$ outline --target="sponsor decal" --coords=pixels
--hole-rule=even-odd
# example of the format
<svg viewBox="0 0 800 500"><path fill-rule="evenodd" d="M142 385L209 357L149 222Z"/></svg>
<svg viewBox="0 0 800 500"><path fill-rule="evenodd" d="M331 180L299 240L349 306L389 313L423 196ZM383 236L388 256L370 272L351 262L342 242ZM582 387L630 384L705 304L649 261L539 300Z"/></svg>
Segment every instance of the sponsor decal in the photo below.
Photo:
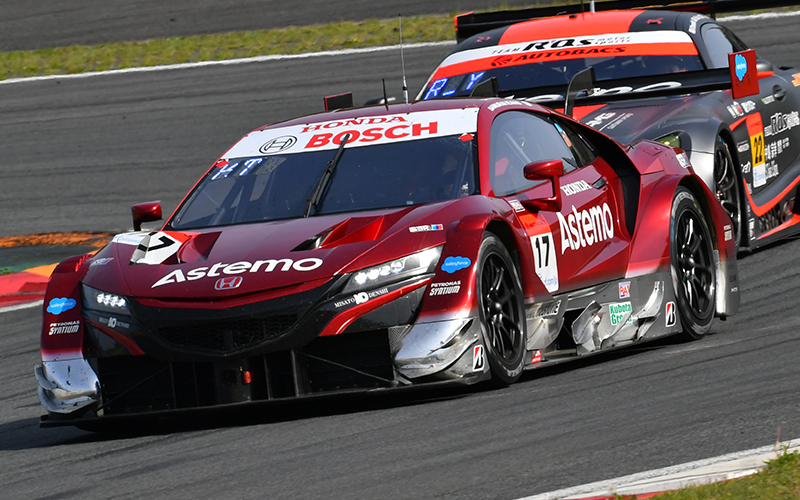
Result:
<svg viewBox="0 0 800 500"><path fill-rule="evenodd" d="M675 307L675 302L666 302L666 311L665 315L666 321L666 327L672 327L676 325L677 321L677 313Z"/></svg>
<svg viewBox="0 0 800 500"><path fill-rule="evenodd" d="M509 199L508 202L514 210L517 213L526 211L526 210L520 201L516 199Z"/></svg>
<svg viewBox="0 0 800 500"><path fill-rule="evenodd" d="M244 279L240 276L234 276L227 278L221 278L216 281L214 286L215 290L222 290L233 289L238 288L242 283Z"/></svg>
<svg viewBox="0 0 800 500"><path fill-rule="evenodd" d="M288 135L286 136L276 137L263 144L259 149L261 153L266 155L278 153L286 150L295 145L298 141L295 136Z"/></svg>
<svg viewBox="0 0 800 500"><path fill-rule="evenodd" d="M733 236L732 230L732 226L730 225L725 225L724 227L723 225L724 235L724 240L727 241L731 240Z"/></svg>
<svg viewBox="0 0 800 500"><path fill-rule="evenodd" d="M488 111L493 111L499 108L508 106L515 105L523 104L528 106L532 105L529 103L524 101L510 100L506 100L493 103L488 106Z"/></svg>
<svg viewBox="0 0 800 500"><path fill-rule="evenodd" d="M766 174L764 165L765 161L765 152L764 131L761 118L760 113L754 113L746 117L746 124L748 133L750 140L753 168L753 187L758 187L766 183Z"/></svg>
<svg viewBox="0 0 800 500"><path fill-rule="evenodd" d="M773 103L775 100L774 96L770 95L766 97L761 99L762 103L765 105L767 105Z"/></svg>
<svg viewBox="0 0 800 500"><path fill-rule="evenodd" d="M77 333L79 329L80 325L80 321L75 319L74 321L51 323L49 326L49 331L48 335L55 335Z"/></svg>
<svg viewBox="0 0 800 500"><path fill-rule="evenodd" d="M598 242L613 238L614 234L614 221L612 211L606 202L601 206L593 206L586 210L578 211L573 204L572 211L566 218L559 211L557 215L559 220L561 236L561 255L565 253L567 249L576 250L584 247L591 246Z"/></svg>
<svg viewBox="0 0 800 500"><path fill-rule="evenodd" d="M284 272L291 270L305 272L315 270L323 264L323 260L318 258L307 258L294 261L288 258L278 259L258 260L254 262L242 261L230 264L218 263L208 266L193 268L185 273L179 269L172 271L152 285L151 289L163 285L188 281L192 281L206 277L218 277L222 274L232 275L244 273L270 272L277 270Z"/></svg>
<svg viewBox="0 0 800 500"><path fill-rule="evenodd" d="M694 34L696 33L697 25L698 21L699 21L705 18L707 16L700 14L695 14L690 20L689 26L688 29L689 33Z"/></svg>
<svg viewBox="0 0 800 500"><path fill-rule="evenodd" d="M270 161L285 155L301 153L306 151L333 150L339 147L345 135L349 135L346 148L350 148L417 140L432 137L451 136L460 136L476 132L478 108L422 111L410 114L400 114L352 118L263 129L247 135L226 153L225 159L229 159L262 156L259 166L253 165L247 170L259 173L266 164L273 170L277 164ZM292 144L294 138L297 142Z"/></svg>
<svg viewBox="0 0 800 500"><path fill-rule="evenodd" d="M462 269L469 267L471 264L471 259L464 257L458 256L456 257L447 257L441 267L442 270L448 273L453 273Z"/></svg>
<svg viewBox="0 0 800 500"><path fill-rule="evenodd" d="M304 149L310 149L319 148L333 144L337 146L341 144L345 136L350 136L347 142L357 142L368 143L386 139L420 138L424 135L437 135L438 131L438 121L432 121L425 124L419 123L395 125L390 127L376 127L365 130L361 132L355 129L342 131L335 135L331 133L316 134L310 138Z"/></svg>
<svg viewBox="0 0 800 500"><path fill-rule="evenodd" d="M77 304L75 300L67 297L60 298L53 298L49 303L46 310L50 313L54 315L58 315L69 310L73 309Z"/></svg>
<svg viewBox="0 0 800 500"><path fill-rule="evenodd" d="M542 355L541 350L534 350L536 351L532 351L531 358L531 364L536 364L542 362Z"/></svg>
<svg viewBox="0 0 800 500"><path fill-rule="evenodd" d="M744 116L744 111L741 107L738 102L734 101L732 105L727 106L727 108L729 112L733 118L738 118Z"/></svg>
<svg viewBox="0 0 800 500"><path fill-rule="evenodd" d="M732 97L735 99L755 95L759 93L759 85L756 73L756 55L754 50L747 50L738 53L728 54L728 64L731 77L732 89Z"/></svg>
<svg viewBox="0 0 800 500"><path fill-rule="evenodd" d="M747 72L748 66L747 60L745 59L744 55L740 54L735 54L734 58L735 70L735 74L740 83L744 78Z"/></svg>
<svg viewBox="0 0 800 500"><path fill-rule="evenodd" d="M90 267L97 266L101 266L105 265L113 260L112 256L107 258L105 258L97 259L91 262Z"/></svg>
<svg viewBox="0 0 800 500"><path fill-rule="evenodd" d="M368 302L369 300L389 293L388 288L384 288L367 292L359 292L348 298L340 301L334 302L334 307L339 308L350 305L357 304L362 304Z"/></svg>
<svg viewBox="0 0 800 500"><path fill-rule="evenodd" d="M527 319L534 319L544 317L553 316L557 315L560 309L561 304L561 300L554 301L540 304L538 308L531 310L531 313L525 315Z"/></svg>
<svg viewBox="0 0 800 500"><path fill-rule="evenodd" d="M412 233L422 232L435 231L439 231L443 230L443 224L433 224L431 225L425 225L409 227L409 231Z"/></svg>
<svg viewBox="0 0 800 500"><path fill-rule="evenodd" d="M613 112L605 112L599 114L591 120L585 123L589 126L596 128L602 125L605 121L610 119L617 115Z"/></svg>
<svg viewBox="0 0 800 500"><path fill-rule="evenodd" d="M764 135L767 137L788 131L797 126L800 125L800 113L797 111L793 111L787 114L781 113L773 114L770 118L770 125L764 126Z"/></svg>
<svg viewBox="0 0 800 500"><path fill-rule="evenodd" d="M765 149L765 160L774 160L780 154L789 147L790 142L788 137L775 141L768 144Z"/></svg>
<svg viewBox="0 0 800 500"><path fill-rule="evenodd" d="M800 73L796 73L792 75L793 78L792 83L795 87L800 86Z"/></svg>
<svg viewBox="0 0 800 500"><path fill-rule="evenodd" d="M682 86L681 82L673 81L665 81L638 87L624 86L614 87L609 89L601 88L594 88L592 96L617 95L632 93L643 93L678 88ZM565 98L563 94L544 94L525 98L524 100L537 103L558 100L562 100Z"/></svg>
<svg viewBox="0 0 800 500"><path fill-rule="evenodd" d="M682 168L687 169L691 166L691 164L686 154L684 153L680 153L676 155L677 159Z"/></svg>
<svg viewBox="0 0 800 500"><path fill-rule="evenodd" d="M115 317L103 318L99 318L99 322L106 325L110 328L115 328L118 326L126 329L130 328L130 324L119 320Z"/></svg>
<svg viewBox="0 0 800 500"><path fill-rule="evenodd" d="M480 371L484 370L485 363L484 354L484 349L482 345L476 345L473 349L473 365L472 367L474 372Z"/></svg>
<svg viewBox="0 0 800 500"><path fill-rule="evenodd" d="M457 281L434 283L431 284L431 288L428 296L435 296L455 294L459 292L461 285L461 281L457 279Z"/></svg>
<svg viewBox="0 0 800 500"><path fill-rule="evenodd" d="M559 281L558 266L552 231L531 236L530 239L534 256L535 271L548 291L552 293L558 290L559 286Z"/></svg>
<svg viewBox="0 0 800 500"><path fill-rule="evenodd" d="M611 323L612 325L616 325L623 321L624 317L632 312L632 307L631 302L622 302L624 303L609 304L609 312ZM628 315L627 323L632 323L632 317Z"/></svg>
<svg viewBox="0 0 800 500"><path fill-rule="evenodd" d="M570 196L582 192L590 190L591 186L584 180L580 180L575 182L567 184L561 185L561 190L564 192L565 196Z"/></svg>
<svg viewBox="0 0 800 500"><path fill-rule="evenodd" d="M621 299L626 298L631 298L630 289L631 284L630 280L625 282L620 282L619 285L619 298Z"/></svg>
<svg viewBox="0 0 800 500"><path fill-rule="evenodd" d="M134 232L130 233L117 234L113 237L112 242L121 244L138 246L142 239L149 233L145 232Z"/></svg>
<svg viewBox="0 0 800 500"><path fill-rule="evenodd" d="M752 162L748 161L743 165L742 166L742 172L743 174L747 174L751 171L752 167L751 163Z"/></svg>
<svg viewBox="0 0 800 500"><path fill-rule="evenodd" d="M737 145L737 152L742 153L750 150L750 143L745 141L746 142L742 142Z"/></svg>
<svg viewBox="0 0 800 500"><path fill-rule="evenodd" d="M745 101L740 104L740 103L734 100L732 105L727 106L728 111L729 111L733 118L739 118L755 110L756 104L752 101Z"/></svg>
<svg viewBox="0 0 800 500"><path fill-rule="evenodd" d="M755 239L755 221L753 218L749 219L749 226L750 240Z"/></svg>
<svg viewBox="0 0 800 500"><path fill-rule="evenodd" d="M181 241L163 232L151 232L143 238L132 255L130 262L132 264L137 264L156 265L164 263L168 259L177 253L181 246Z"/></svg>

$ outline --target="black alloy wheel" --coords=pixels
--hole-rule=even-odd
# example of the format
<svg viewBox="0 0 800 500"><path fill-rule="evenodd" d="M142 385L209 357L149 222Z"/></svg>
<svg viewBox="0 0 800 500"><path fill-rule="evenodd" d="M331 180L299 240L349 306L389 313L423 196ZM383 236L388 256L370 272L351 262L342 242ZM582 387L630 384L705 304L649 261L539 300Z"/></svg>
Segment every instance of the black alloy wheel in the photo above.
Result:
<svg viewBox="0 0 800 500"><path fill-rule="evenodd" d="M494 384L501 386L513 383L520 377L523 367L523 360L526 347L524 312L521 286L518 272L508 251L499 239L491 233L486 233L479 252L477 282L480 317L483 327L486 355Z"/></svg>
<svg viewBox="0 0 800 500"><path fill-rule="evenodd" d="M740 193L740 184L729 149L721 136L717 136L715 145L714 158L714 176L716 197L732 221L734 242L738 251L742 237L742 201Z"/></svg>
<svg viewBox="0 0 800 500"><path fill-rule="evenodd" d="M676 295L677 307L683 328L682 336L689 341L702 338L709 329L715 312L716 288L716 271L710 231L701 209L694 195L687 188L679 187L676 191L673 202L670 230L671 273Z"/></svg>

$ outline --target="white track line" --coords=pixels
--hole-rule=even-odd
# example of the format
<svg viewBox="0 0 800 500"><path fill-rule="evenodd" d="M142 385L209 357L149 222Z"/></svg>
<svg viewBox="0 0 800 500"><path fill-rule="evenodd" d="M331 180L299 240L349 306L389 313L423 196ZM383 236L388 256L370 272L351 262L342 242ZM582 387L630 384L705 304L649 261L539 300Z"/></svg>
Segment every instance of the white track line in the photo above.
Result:
<svg viewBox="0 0 800 500"><path fill-rule="evenodd" d="M770 19L784 17L789 17L796 16L800 15L800 11L791 11L789 12L773 12L756 14L748 15L734 15L722 17L718 18L718 21L722 22L746 20L761 19Z"/></svg>
<svg viewBox="0 0 800 500"><path fill-rule="evenodd" d="M0 314L30 308L39 307L43 305L43 300L38 300L38 301L12 306L4 307L0 308Z"/></svg>
<svg viewBox="0 0 800 500"><path fill-rule="evenodd" d="M318 57L326 57L400 50L399 44L391 46L384 46L354 49L348 49L287 55L273 55L215 61L207 61L169 65L126 68L122 69L70 74L64 74L0 80L0 85L9 84L53 80L75 79L99 76L135 73L142 73L216 66L234 65L294 59L302 59ZM429 42L403 45L405 50L420 48L456 45L455 40L439 42Z"/></svg>
<svg viewBox="0 0 800 500"><path fill-rule="evenodd" d="M800 445L800 440L792 440L755 449L743 451L697 461L620 477L522 498L518 500L554 500L618 494L626 495L656 491L662 491L683 487L689 484L704 484L718 480L723 472L728 475L722 479L728 479L754 473L763 467L763 462L777 457L779 452L783 452L785 446L788 453L795 451ZM725 464L741 461L727 468ZM758 460L752 461L742 460L754 458Z"/></svg>

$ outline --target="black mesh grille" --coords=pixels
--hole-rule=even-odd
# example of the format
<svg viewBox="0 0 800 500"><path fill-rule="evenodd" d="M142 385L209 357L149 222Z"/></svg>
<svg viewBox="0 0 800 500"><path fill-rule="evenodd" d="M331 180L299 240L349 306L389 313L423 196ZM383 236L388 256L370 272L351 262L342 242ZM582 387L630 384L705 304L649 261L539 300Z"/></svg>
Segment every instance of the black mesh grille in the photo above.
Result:
<svg viewBox="0 0 800 500"><path fill-rule="evenodd" d="M214 322L190 322L172 326L165 326L155 329L154 335L170 345L190 350L214 353L223 353L232 352L257 345L269 340L276 338L288 331L298 318L297 314L284 314L259 318L236 319Z"/></svg>
<svg viewBox="0 0 800 500"><path fill-rule="evenodd" d="M279 351L260 356L214 362L170 362L160 361L146 355L97 358L98 375L101 382L103 410L106 415L129 414L188 408L197 408L241 402L290 398L306 394L391 386L394 378L386 329L318 338L300 351Z"/></svg>

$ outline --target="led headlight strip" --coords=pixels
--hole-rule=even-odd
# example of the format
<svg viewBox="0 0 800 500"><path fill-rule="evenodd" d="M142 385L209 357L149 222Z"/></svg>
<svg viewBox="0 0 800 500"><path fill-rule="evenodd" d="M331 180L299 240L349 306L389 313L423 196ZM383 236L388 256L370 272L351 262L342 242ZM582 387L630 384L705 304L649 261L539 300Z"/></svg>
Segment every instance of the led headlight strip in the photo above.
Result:
<svg viewBox="0 0 800 500"><path fill-rule="evenodd" d="M343 293L349 293L372 289L403 280L410 277L434 272L440 258L443 246L439 246L375 266L356 271L345 286Z"/></svg>
<svg viewBox="0 0 800 500"><path fill-rule="evenodd" d="M122 296L105 292L88 286L84 284L82 286L84 301L84 306L88 309L118 314L129 314L128 300Z"/></svg>

